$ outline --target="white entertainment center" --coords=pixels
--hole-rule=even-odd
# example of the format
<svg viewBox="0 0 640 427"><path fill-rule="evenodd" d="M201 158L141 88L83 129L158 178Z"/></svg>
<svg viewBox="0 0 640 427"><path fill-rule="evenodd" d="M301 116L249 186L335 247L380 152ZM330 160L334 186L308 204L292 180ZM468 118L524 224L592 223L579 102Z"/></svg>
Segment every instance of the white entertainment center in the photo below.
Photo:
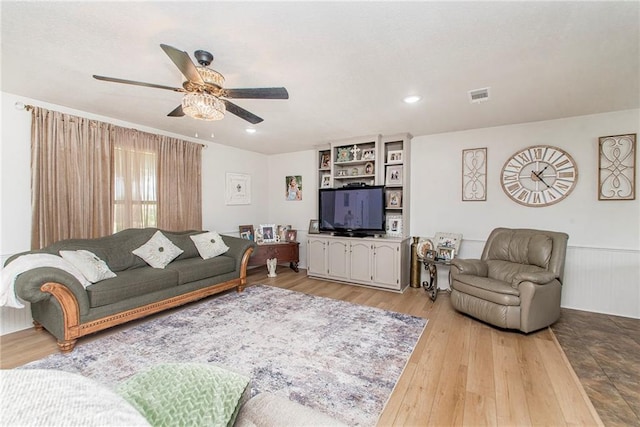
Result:
<svg viewBox="0 0 640 427"><path fill-rule="evenodd" d="M325 234L309 234L307 244L307 276L401 292L409 285L410 250L409 231L409 162L411 134L402 134L389 136L375 135L334 142L317 150L318 188L340 188L352 184L385 185L385 208L386 234L381 236L353 237Z"/></svg>

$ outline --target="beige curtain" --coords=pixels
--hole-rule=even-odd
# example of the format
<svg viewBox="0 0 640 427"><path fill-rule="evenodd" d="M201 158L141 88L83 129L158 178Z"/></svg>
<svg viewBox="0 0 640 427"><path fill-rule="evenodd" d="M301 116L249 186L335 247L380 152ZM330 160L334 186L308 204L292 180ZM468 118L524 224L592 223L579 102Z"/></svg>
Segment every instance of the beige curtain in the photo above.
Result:
<svg viewBox="0 0 640 427"><path fill-rule="evenodd" d="M110 234L112 226L111 211L111 164L110 125L96 121L69 115L32 106L31 164L32 182L32 234L31 245L32 249L38 249L59 240L73 238L91 238Z"/></svg>
<svg viewBox="0 0 640 427"><path fill-rule="evenodd" d="M201 186L201 145L68 115L32 106L32 110L32 134L31 138L32 164L32 248L37 249L63 239L101 237L126 228L157 227L169 230L202 229Z"/></svg>
<svg viewBox="0 0 640 427"><path fill-rule="evenodd" d="M158 227L167 230L173 230L202 229L201 178L201 145L163 136L158 143L159 160L158 181Z"/></svg>

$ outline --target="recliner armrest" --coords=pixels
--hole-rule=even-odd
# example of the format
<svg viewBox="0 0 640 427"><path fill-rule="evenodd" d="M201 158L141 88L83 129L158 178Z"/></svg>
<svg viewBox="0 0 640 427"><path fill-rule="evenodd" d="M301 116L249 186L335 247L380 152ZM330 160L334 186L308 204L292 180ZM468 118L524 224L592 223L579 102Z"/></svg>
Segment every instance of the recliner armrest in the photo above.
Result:
<svg viewBox="0 0 640 427"><path fill-rule="evenodd" d="M517 273L514 277L512 281L512 287L517 288L520 283L527 281L535 284L542 285L552 282L554 279L558 279L558 276L554 273L550 271L541 271L537 272L523 272Z"/></svg>
<svg viewBox="0 0 640 427"><path fill-rule="evenodd" d="M487 264L483 261L478 259L459 259L455 258L451 261L451 265L457 267L457 274L469 275L473 275L483 277L488 277L488 268Z"/></svg>

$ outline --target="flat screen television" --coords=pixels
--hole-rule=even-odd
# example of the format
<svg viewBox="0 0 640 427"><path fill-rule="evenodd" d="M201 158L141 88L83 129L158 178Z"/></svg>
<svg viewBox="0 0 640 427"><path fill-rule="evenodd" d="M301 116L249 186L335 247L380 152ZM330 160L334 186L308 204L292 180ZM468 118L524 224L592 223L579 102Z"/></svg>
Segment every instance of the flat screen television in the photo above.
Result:
<svg viewBox="0 0 640 427"><path fill-rule="evenodd" d="M385 233L385 195L384 186L359 186L325 189L319 189L319 231L324 232L330 232L341 235L362 237Z"/></svg>

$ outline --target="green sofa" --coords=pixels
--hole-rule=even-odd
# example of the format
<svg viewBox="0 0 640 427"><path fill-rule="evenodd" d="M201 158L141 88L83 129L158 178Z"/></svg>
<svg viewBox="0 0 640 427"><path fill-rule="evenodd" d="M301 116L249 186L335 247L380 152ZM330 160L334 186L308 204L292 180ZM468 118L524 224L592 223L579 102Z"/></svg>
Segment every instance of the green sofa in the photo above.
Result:
<svg viewBox="0 0 640 427"><path fill-rule="evenodd" d="M171 232L159 230L175 245L184 251L164 268L152 268L132 251L145 244L159 229L153 228L123 230L110 236L94 239L75 239L61 241L40 250L16 254L7 260L6 265L22 255L32 253L46 253L58 255L60 250L87 250L98 256L117 275L85 287L70 273L54 267L36 267L20 274L15 281L15 292L22 299L31 303L31 309L36 329L44 328L57 338L59 348L64 352L72 350L78 338L114 326L234 288L241 292L246 284L246 268L255 244L251 241L229 236L221 236L229 250L223 254L209 259L202 258L190 236L204 233L200 231Z"/></svg>

